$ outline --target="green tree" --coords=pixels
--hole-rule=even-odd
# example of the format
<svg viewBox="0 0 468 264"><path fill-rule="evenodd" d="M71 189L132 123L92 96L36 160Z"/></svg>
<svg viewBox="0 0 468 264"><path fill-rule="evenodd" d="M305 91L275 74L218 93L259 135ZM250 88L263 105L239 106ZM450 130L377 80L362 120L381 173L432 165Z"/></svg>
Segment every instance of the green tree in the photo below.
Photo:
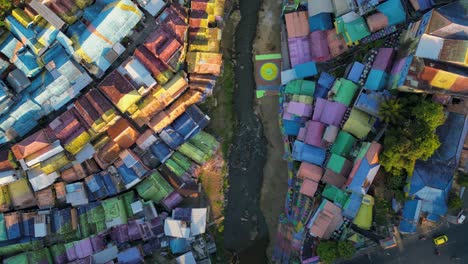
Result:
<svg viewBox="0 0 468 264"><path fill-rule="evenodd" d="M337 259L339 256L338 247L338 243L335 241L326 240L324 241L320 241L320 242L317 248L317 253L319 256L321 261L325 263L330 263Z"/></svg>
<svg viewBox="0 0 468 264"><path fill-rule="evenodd" d="M349 259L353 257L356 251L356 249L351 241L339 241L338 244L338 253L339 257L345 259Z"/></svg>
<svg viewBox="0 0 468 264"><path fill-rule="evenodd" d="M429 158L440 145L440 142L435 132L436 128L444 123L445 119L445 115L442 106L426 99L418 95L410 95L412 96L401 97L399 103L391 100L385 102L381 111L397 111L402 118L398 118L399 122L389 121L389 125L385 133L384 146L384 150L381 155L381 159L380 163L384 166L385 170L389 172L395 170L400 171L405 170L409 176L411 175L415 163L417 159L425 160ZM395 120L396 118L388 116L387 120ZM396 107L397 103L400 106Z"/></svg>
<svg viewBox="0 0 468 264"><path fill-rule="evenodd" d="M12 7L12 0L0 0L0 18L3 20L7 15Z"/></svg>
<svg viewBox="0 0 468 264"><path fill-rule="evenodd" d="M398 99L390 99L381 103L380 107L379 108L379 116L381 117L382 121L386 123L395 124L402 120L403 118L402 114L402 110L403 106Z"/></svg>
<svg viewBox="0 0 468 264"><path fill-rule="evenodd" d="M394 170L390 172L385 174L385 186L393 190L398 190L404 187L406 177L405 173L400 170Z"/></svg>
<svg viewBox="0 0 468 264"><path fill-rule="evenodd" d="M459 171L457 173L458 177L457 178L457 183L462 186L464 187L468 187L468 173L463 172Z"/></svg>
<svg viewBox="0 0 468 264"><path fill-rule="evenodd" d="M456 194L452 192L449 194L448 205L449 210L454 211L461 209L463 206L463 202L460 197Z"/></svg>

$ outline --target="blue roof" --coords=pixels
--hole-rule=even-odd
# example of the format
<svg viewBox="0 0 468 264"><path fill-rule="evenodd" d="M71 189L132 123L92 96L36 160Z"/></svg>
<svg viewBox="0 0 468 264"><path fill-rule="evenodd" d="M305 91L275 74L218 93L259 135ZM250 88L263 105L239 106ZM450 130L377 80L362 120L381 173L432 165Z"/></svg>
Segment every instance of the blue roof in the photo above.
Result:
<svg viewBox="0 0 468 264"><path fill-rule="evenodd" d="M410 201L406 201L402 212L402 219L399 226L400 232L405 233L415 233L419 219L422 205L421 200L408 200Z"/></svg>
<svg viewBox="0 0 468 264"><path fill-rule="evenodd" d="M128 264L132 263L141 263L142 259L142 257L140 251L137 247L132 247L118 253L118 258L117 256L118 262L119 263L124 263Z"/></svg>
<svg viewBox="0 0 468 264"><path fill-rule="evenodd" d="M185 142L184 137L177 133L171 125L168 126L161 131L159 135L162 140L172 149L176 149Z"/></svg>
<svg viewBox="0 0 468 264"><path fill-rule="evenodd" d="M321 31L326 30L333 29L333 25L331 13L327 13L323 12L313 16L309 17L309 24L310 32L317 31Z"/></svg>
<svg viewBox="0 0 468 264"><path fill-rule="evenodd" d="M447 199L452 185L453 177L463 143L465 137L468 129L468 124L464 116L456 113L449 113L446 122L436 130L442 145L436 151L427 161L417 161L411 179L409 190L409 194L422 200L422 211L427 213L441 216L447 212ZM436 217L431 218L436 220Z"/></svg>
<svg viewBox="0 0 468 264"><path fill-rule="evenodd" d="M378 110L381 103L391 96L387 89L383 91L385 92L377 92L373 91L361 92L358 97L355 103L354 107L369 114L374 116L378 116Z"/></svg>
<svg viewBox="0 0 468 264"><path fill-rule="evenodd" d="M419 5L421 11L424 10L431 8L432 6L431 0L419 0L417 1Z"/></svg>
<svg viewBox="0 0 468 264"><path fill-rule="evenodd" d="M449 113L449 114L445 122L442 126L438 127L436 132L439 138L441 145L429 159L430 161L435 162L439 162L451 166L457 166L460 156L462 148L463 142L466 136L468 128L468 123L467 118L463 115L455 113Z"/></svg>
<svg viewBox="0 0 468 264"><path fill-rule="evenodd" d="M303 161L304 161L320 166L322 166L325 160L326 156L326 152L324 149L309 145L302 142L296 140L293 147L292 154L294 160Z"/></svg>
<svg viewBox="0 0 468 264"><path fill-rule="evenodd" d="M297 136L299 132L299 131L303 124L301 122L289 120L283 120L284 133L287 135L293 136Z"/></svg>
<svg viewBox="0 0 468 264"><path fill-rule="evenodd" d="M346 75L346 79L350 80L356 83L358 83L358 82L363 71L365 67L364 64L363 64L359 62L354 62L351 67L347 76Z"/></svg>
<svg viewBox="0 0 468 264"><path fill-rule="evenodd" d="M297 78L302 78L314 76L318 73L317 68L315 62L311 61L312 62L307 62L302 64L298 64L294 66L294 68Z"/></svg>
<svg viewBox="0 0 468 264"><path fill-rule="evenodd" d="M370 90L378 91L382 90L385 86L387 82L388 78L388 74L384 71L375 69L371 69L368 76L364 87Z"/></svg>
<svg viewBox="0 0 468 264"><path fill-rule="evenodd" d="M377 6L377 10L384 14L388 19L388 24L390 25L394 25L398 24L403 23L406 21L406 13L401 2L401 0L389 0L387 1L382 3Z"/></svg>
<svg viewBox="0 0 468 264"><path fill-rule="evenodd" d="M177 254L185 253L190 250L190 245L186 239L182 238L175 238L170 241L170 246L172 253Z"/></svg>
<svg viewBox="0 0 468 264"><path fill-rule="evenodd" d="M320 74L319 78L317 82L318 84L323 86L328 89L331 89L333 85L333 84L336 79L335 77L326 72L322 71Z"/></svg>
<svg viewBox="0 0 468 264"><path fill-rule="evenodd" d="M347 189L352 191L353 192L365 194L369 188L376 174L376 173L380 166L379 164L370 165L366 158L363 158L360 165Z"/></svg>
<svg viewBox="0 0 468 264"><path fill-rule="evenodd" d="M343 216L348 217L346 218L354 219L358 212L361 205L362 199L362 195L357 193L352 192L343 209Z"/></svg>

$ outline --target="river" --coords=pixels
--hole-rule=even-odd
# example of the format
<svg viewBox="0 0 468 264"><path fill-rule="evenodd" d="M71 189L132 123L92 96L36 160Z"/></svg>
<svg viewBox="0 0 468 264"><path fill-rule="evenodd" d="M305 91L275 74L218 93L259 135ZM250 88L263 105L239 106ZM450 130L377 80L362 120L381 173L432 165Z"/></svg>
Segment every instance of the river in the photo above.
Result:
<svg viewBox="0 0 468 264"><path fill-rule="evenodd" d="M235 70L236 86L234 94L234 110L237 116L238 126L229 157L229 190L227 194L228 203L225 210L224 235L226 248L237 253L242 263L267 263L266 250L268 242L268 232L264 217L259 206L259 201L261 190L264 166L266 159L266 149L261 122L255 114L253 110L255 85L254 78L254 71L252 59L252 45L256 34L256 30L260 0L239 0L241 18L235 33Z"/></svg>

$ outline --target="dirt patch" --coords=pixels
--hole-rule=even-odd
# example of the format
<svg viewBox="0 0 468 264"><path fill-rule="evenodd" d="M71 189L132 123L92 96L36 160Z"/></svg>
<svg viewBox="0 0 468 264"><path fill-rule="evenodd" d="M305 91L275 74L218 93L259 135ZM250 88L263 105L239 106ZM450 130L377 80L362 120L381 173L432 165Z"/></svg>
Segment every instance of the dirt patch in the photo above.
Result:
<svg viewBox="0 0 468 264"><path fill-rule="evenodd" d="M284 207L288 184L287 163L283 160L284 148L282 137L279 126L278 111L279 111L278 96L268 96L257 100L255 109L262 122L265 136L267 143L267 159L263 172L264 176L263 181L260 202L260 207L263 213L268 227L269 237L269 244L267 250L267 256L271 257L273 252L273 248L277 231L278 219L279 215L284 211ZM281 5L282 1L272 0L274 1L263 1L260 10L256 36L253 47L253 54L281 53L281 38L280 34L281 12Z"/></svg>
<svg viewBox="0 0 468 264"><path fill-rule="evenodd" d="M203 165L201 172L201 183L209 201L211 208L210 213L211 219L216 220L222 217L223 212L224 196L224 181L226 173L226 166L221 152L220 151L209 161Z"/></svg>
<svg viewBox="0 0 468 264"><path fill-rule="evenodd" d="M265 137L267 141L267 158L265 166L263 170L264 176L260 201L260 207L264 215L268 228L270 240L267 251L267 255L271 258L276 235L279 215L283 212L288 185L287 163L283 159L284 147L278 121L278 113L279 109L278 100L278 96L268 96L258 100L256 109L263 125Z"/></svg>

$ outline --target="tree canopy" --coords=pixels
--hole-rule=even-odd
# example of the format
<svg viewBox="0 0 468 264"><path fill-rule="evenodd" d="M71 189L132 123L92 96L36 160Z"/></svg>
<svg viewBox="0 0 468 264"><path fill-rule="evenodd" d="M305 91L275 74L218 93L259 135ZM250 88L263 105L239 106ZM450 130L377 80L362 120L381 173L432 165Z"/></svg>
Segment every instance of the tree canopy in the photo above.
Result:
<svg viewBox="0 0 468 264"><path fill-rule="evenodd" d="M12 7L12 0L0 0L0 18L3 20L6 16Z"/></svg>
<svg viewBox="0 0 468 264"><path fill-rule="evenodd" d="M411 176L415 161L419 159L427 160L440 145L439 139L435 132L436 128L443 124L445 120L445 115L442 106L418 95L411 95L397 99L393 99L383 103L380 113L386 112L383 116L383 120L389 124L385 135L383 152L380 158L381 163L387 171L398 170L406 170ZM393 111L393 113L388 113L388 111Z"/></svg>

